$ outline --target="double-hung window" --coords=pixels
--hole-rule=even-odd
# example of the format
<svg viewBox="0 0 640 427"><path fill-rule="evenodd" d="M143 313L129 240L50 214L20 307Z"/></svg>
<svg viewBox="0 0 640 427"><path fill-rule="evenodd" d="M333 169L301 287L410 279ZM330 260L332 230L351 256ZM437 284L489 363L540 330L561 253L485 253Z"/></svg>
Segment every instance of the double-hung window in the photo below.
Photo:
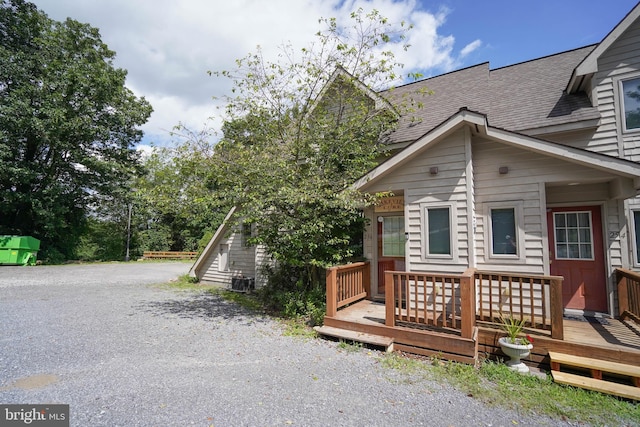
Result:
<svg viewBox="0 0 640 427"><path fill-rule="evenodd" d="M436 204L422 204L424 237L423 244L423 256L425 260L454 260L456 256L455 238L456 232L456 225L454 221L454 203L440 203Z"/></svg>
<svg viewBox="0 0 640 427"><path fill-rule="evenodd" d="M511 202L505 202L487 203L485 213L485 230L486 250L490 258L498 258L504 261L513 260L515 261L521 259L523 250L522 247L524 238L521 231L522 220L522 201L513 201Z"/></svg>
<svg viewBox="0 0 640 427"><path fill-rule="evenodd" d="M640 266L640 209L638 210L632 210L633 220L634 250L634 263L636 266Z"/></svg>
<svg viewBox="0 0 640 427"><path fill-rule="evenodd" d="M626 131L636 131L640 130L640 77L620 81L620 89L621 93L620 97L622 101L622 117L624 129Z"/></svg>

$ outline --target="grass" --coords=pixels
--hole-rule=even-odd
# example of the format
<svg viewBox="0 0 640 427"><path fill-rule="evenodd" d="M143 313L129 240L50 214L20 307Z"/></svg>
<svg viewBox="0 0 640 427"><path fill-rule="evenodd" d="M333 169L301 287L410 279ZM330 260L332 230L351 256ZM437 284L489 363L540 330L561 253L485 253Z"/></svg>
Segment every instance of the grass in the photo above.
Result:
<svg viewBox="0 0 640 427"><path fill-rule="evenodd" d="M452 362L445 362L435 358L408 357L397 353L382 356L381 362L383 366L399 371L415 378L416 376L448 384L464 393L489 405L503 407L526 413L534 413L568 421L598 425L640 425L640 405L608 395L554 383L549 375L544 379L531 375L522 375L510 370L503 364L490 361L483 362L478 368L468 365Z"/></svg>
<svg viewBox="0 0 640 427"><path fill-rule="evenodd" d="M256 313L265 313L266 311L262 303L255 294L234 292L217 285L212 285L198 284L197 279L186 275L182 275L175 280L163 285L172 289L182 291L204 291L214 295L218 295L226 301L232 302ZM305 319L299 317L297 318L278 318L284 327L283 335L305 338L317 338L317 333L307 325Z"/></svg>
<svg viewBox="0 0 640 427"><path fill-rule="evenodd" d="M534 413L576 423L587 423L593 425L618 425L625 426L640 425L640 405L600 393L556 384L549 377L542 379L535 376L521 375L510 370L503 364L490 361L483 362L478 368L468 365L443 361L437 358L428 358L391 353L381 355L381 365L389 369L397 370L413 380L422 378L448 384L464 393L489 405L508 408L523 413ZM233 292L217 286L209 286L196 283L194 279L184 275L166 285L171 288L184 291L207 291L258 313L265 313L264 307L255 295ZM284 335L308 339L317 337L316 332L308 326L304 318L279 319L284 327ZM349 352L356 352L362 349L362 344L342 341L337 345L339 349Z"/></svg>

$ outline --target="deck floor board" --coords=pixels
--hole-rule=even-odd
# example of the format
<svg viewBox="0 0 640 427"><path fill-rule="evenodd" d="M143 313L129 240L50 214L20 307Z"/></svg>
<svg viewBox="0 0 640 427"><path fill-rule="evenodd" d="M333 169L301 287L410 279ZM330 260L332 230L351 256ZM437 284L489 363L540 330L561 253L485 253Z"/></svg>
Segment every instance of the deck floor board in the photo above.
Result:
<svg viewBox="0 0 640 427"><path fill-rule="evenodd" d="M608 318L590 319L592 321L586 321L565 319L563 323L564 331L564 340L558 343L580 346L598 347L603 350L615 354L620 352L635 353L631 358L635 359L640 358L640 329L632 323L622 322L616 319ZM345 321L365 325L384 325L385 319L385 308L384 303L367 300L362 300L338 311L335 318ZM546 342L552 342L547 331L542 331L540 336L546 338ZM549 351L555 346L550 345ZM479 326L484 322L478 322Z"/></svg>

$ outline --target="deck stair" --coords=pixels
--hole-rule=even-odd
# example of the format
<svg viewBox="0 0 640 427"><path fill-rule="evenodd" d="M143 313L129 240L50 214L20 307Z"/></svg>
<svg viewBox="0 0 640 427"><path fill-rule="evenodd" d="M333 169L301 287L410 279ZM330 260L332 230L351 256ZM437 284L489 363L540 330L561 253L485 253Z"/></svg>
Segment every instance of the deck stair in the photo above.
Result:
<svg viewBox="0 0 640 427"><path fill-rule="evenodd" d="M329 326L325 326L319 327L317 326L313 329L319 334L349 341L359 342L370 345L384 348L388 352L393 351L393 347L394 339L390 337L342 329Z"/></svg>
<svg viewBox="0 0 640 427"><path fill-rule="evenodd" d="M551 372L555 382L614 395L638 401L640 401L640 366L630 365L609 361L565 354L556 352L549 352L549 356L551 361ZM607 378L603 378L603 373L607 376L612 376L627 377L633 385L628 385L608 380ZM587 370L591 376L587 376L561 371L561 367L572 369L578 369Z"/></svg>

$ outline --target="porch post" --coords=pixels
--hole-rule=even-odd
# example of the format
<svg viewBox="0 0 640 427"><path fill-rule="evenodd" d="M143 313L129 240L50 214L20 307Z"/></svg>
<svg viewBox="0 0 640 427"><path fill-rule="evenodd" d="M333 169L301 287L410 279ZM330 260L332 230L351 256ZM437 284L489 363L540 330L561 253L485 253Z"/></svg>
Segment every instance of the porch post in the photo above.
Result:
<svg viewBox="0 0 640 427"><path fill-rule="evenodd" d="M466 338L472 338L476 319L476 312L475 279L475 275L473 270L468 270L461 276L460 281L461 303L460 311L461 315L461 337Z"/></svg>
<svg viewBox="0 0 640 427"><path fill-rule="evenodd" d="M367 299L371 297L371 263L367 261L365 264L363 271L362 278L363 284L363 288L367 295Z"/></svg>
<svg viewBox="0 0 640 427"><path fill-rule="evenodd" d="M621 318L625 312L629 310L628 286L629 279L618 269L616 269L617 290L618 296L618 313Z"/></svg>
<svg viewBox="0 0 640 427"><path fill-rule="evenodd" d="M326 317L334 317L337 313L337 267L329 267L326 272Z"/></svg>
<svg viewBox="0 0 640 427"><path fill-rule="evenodd" d="M551 337L554 339L563 340L564 335L563 326L563 309L562 286L563 277L553 277L550 281L550 301L551 311L550 315L551 319Z"/></svg>
<svg viewBox="0 0 640 427"><path fill-rule="evenodd" d="M394 294L394 278L392 272L385 271L384 275L385 295L385 325L391 327L395 327L395 303L396 297Z"/></svg>

